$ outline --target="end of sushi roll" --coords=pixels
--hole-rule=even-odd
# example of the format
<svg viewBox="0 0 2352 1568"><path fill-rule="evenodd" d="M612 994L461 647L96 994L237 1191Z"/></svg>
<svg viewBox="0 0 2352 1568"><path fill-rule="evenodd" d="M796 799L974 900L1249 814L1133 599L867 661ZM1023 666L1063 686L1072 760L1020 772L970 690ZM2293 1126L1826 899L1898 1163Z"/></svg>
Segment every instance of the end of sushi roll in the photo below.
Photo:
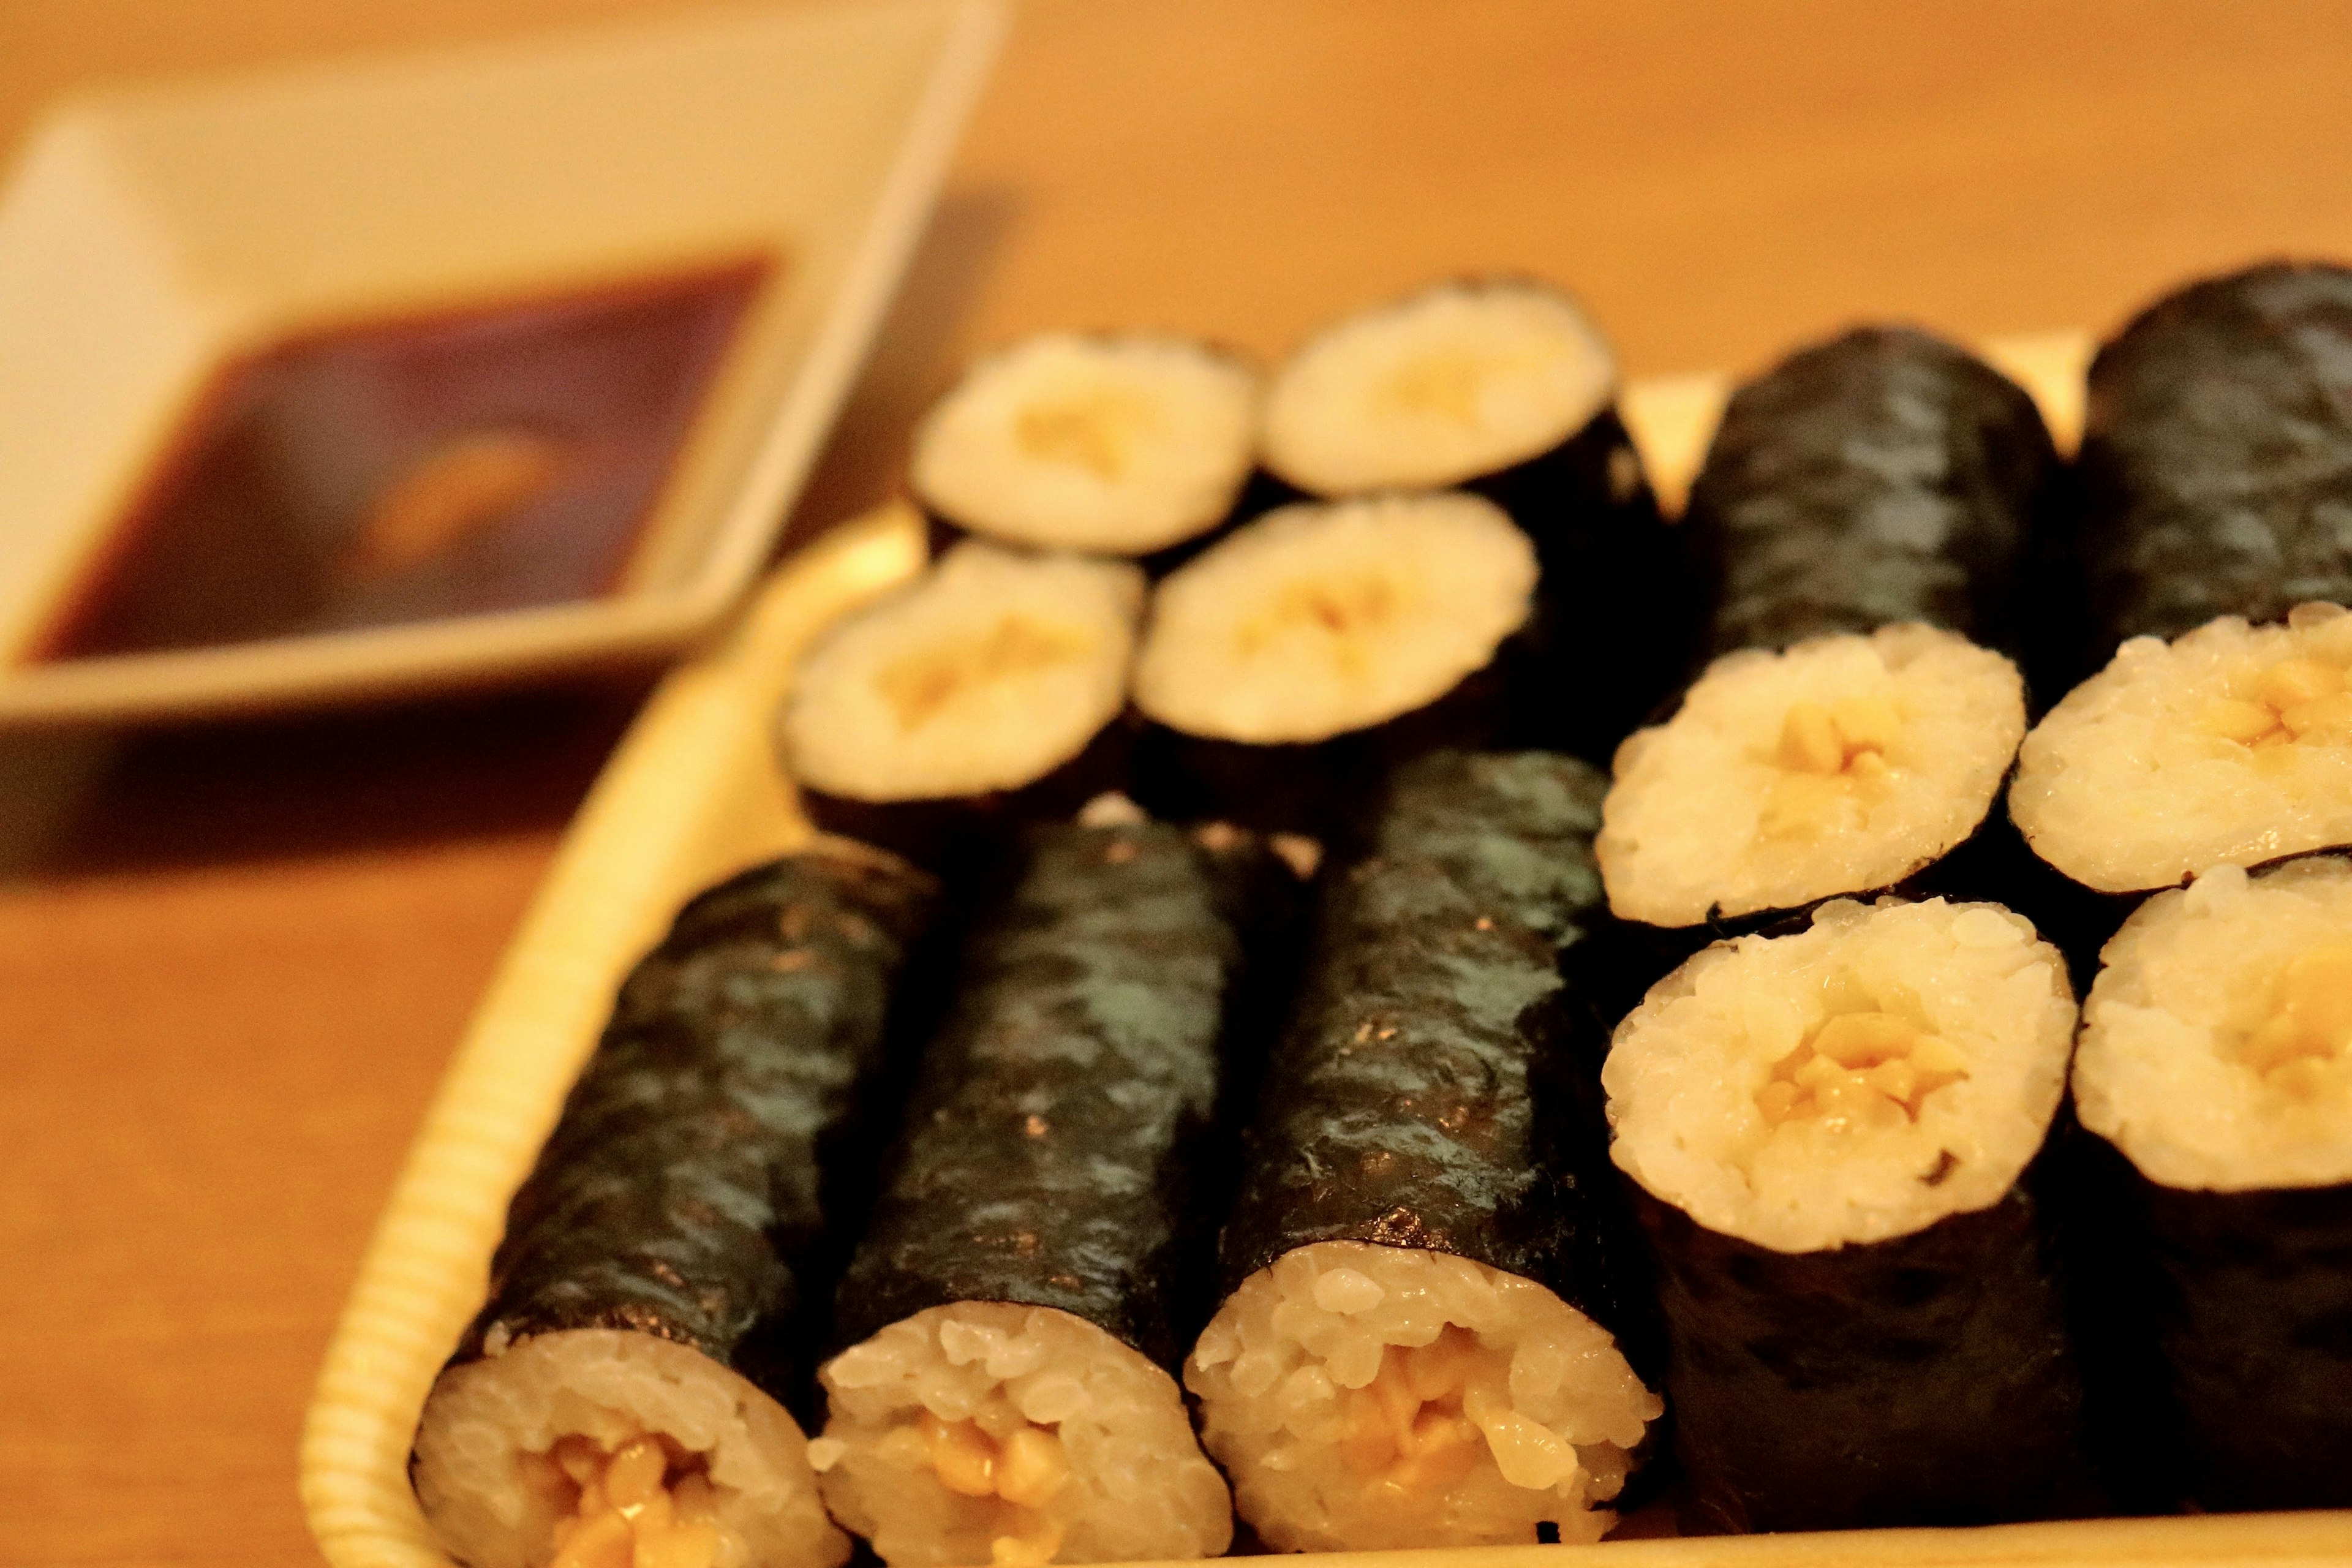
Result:
<svg viewBox="0 0 2352 1568"><path fill-rule="evenodd" d="M2145 1176L2168 1188L2221 1192L2330 1186L2352 1181L2352 859L2315 856L2252 877L2234 867L2220 867L2143 903L2103 952L2104 965L2087 1003L2073 1083L2082 1123L2121 1149Z"/></svg>
<svg viewBox="0 0 2352 1568"><path fill-rule="evenodd" d="M1016 544L1128 556L1149 554L1205 532L1228 516L1252 469L1258 405L1257 374L1245 364L1198 343L1174 338L1048 333L1034 336L977 363L927 416L916 434L909 474L913 490L932 512L977 533Z"/></svg>
<svg viewBox="0 0 2352 1568"><path fill-rule="evenodd" d="M1549 1524L1560 1542L1596 1542L1616 1520L1605 1505L1619 1494L1661 1402L1637 1377L1608 1331L1539 1284L1451 1254L1330 1240L1296 1248L1247 1278L1210 1323L1185 1365L1186 1384L1200 1400L1204 1443L1234 1479L1238 1510L1270 1546L1294 1552L1537 1542Z"/></svg>
<svg viewBox="0 0 2352 1568"><path fill-rule="evenodd" d="M471 1568L597 1568L633 1563L646 1568L829 1568L848 1557L849 1541L824 1515L801 1428L774 1399L685 1344L624 1330L578 1329L520 1338L443 1373L428 1400L419 1428L411 1477L428 1521L454 1556Z"/></svg>
<svg viewBox="0 0 2352 1568"><path fill-rule="evenodd" d="M1948 1215L1987 1208L2007 1194L2042 1147L2063 1093L2076 1012L2063 957L2021 917L1993 904L1952 904L1939 899L1917 903L1833 901L1816 910L1803 932L1716 943L1661 982L1617 1028L1603 1072L1615 1163L1645 1191L1714 1232L1785 1253L1811 1252L1916 1234Z"/></svg>
<svg viewBox="0 0 2352 1568"><path fill-rule="evenodd" d="M898 1321L832 1359L819 1373L831 1407L824 1436L810 1446L826 1504L888 1564L981 1564L1022 1568L1045 1563L1196 1558L1221 1554L1231 1539L1231 1509L1225 1484L1196 1444L1179 1389L1167 1373L1102 1329L1059 1310L997 1301L969 1301L932 1308Z"/></svg>
<svg viewBox="0 0 2352 1568"><path fill-rule="evenodd" d="M1893 889L1966 842L1985 821L2026 730L2022 679L2010 660L1948 631L1915 624L1809 639L1780 651L1746 650L1714 660L1665 724L1638 731L1621 747L1596 847L1612 911L1622 919L1668 928L1801 907L1827 897Z"/></svg>
<svg viewBox="0 0 2352 1568"><path fill-rule="evenodd" d="M1611 405L1618 371L1609 346L1575 302L1553 288L1529 280L1450 281L1348 318L1318 333L1295 354L1268 389L1263 439L1266 464L1280 477L1309 493L1328 496L1450 487L1506 469L1561 446Z"/></svg>
<svg viewBox="0 0 2352 1568"><path fill-rule="evenodd" d="M1034 555L967 541L913 582L841 623L804 658L779 721L783 759L819 826L882 845L932 866L975 818L1022 815L1024 799L1041 815L1062 815L1121 783L1116 721L1123 706L1143 595L1143 576L1133 565L1065 555Z"/></svg>
<svg viewBox="0 0 2352 1568"><path fill-rule="evenodd" d="M2218 864L2251 867L2295 854L2352 844L2352 614L2331 603L2297 605L2284 625L2254 626L2231 616L2212 621L2168 643L2144 637L2124 643L2106 668L2069 692L2025 738L2010 795L2010 814L2036 854L2079 884L2109 893L2171 887Z"/></svg>

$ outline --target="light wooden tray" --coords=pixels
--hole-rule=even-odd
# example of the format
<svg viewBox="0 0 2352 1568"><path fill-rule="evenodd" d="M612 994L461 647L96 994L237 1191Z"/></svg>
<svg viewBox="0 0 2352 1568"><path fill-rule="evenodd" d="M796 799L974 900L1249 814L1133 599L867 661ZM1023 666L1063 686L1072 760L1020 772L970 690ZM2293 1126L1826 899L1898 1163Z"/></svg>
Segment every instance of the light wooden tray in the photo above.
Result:
<svg viewBox="0 0 2352 1568"><path fill-rule="evenodd" d="M333 1568L448 1568L410 1492L405 1466L416 1418L432 1380L480 1301L509 1198L532 1162L604 1020L618 981L697 888L795 847L809 831L773 759L770 722L800 648L832 618L917 570L925 552L920 519L902 505L874 513L820 540L777 571L730 630L667 678L607 766L577 818L449 1068L371 1243L327 1356L301 1441L300 1489L314 1535ZM2068 1564L2345 1564L2352 1562L2352 1512L2081 1522L1978 1529L1675 1540L1335 1556L1427 1568L1496 1568L1533 1552L1594 1554L1621 1568L1861 1568L1864 1564L2056 1568ZM1634 384L1623 412L1663 495L1678 499L1695 472L1727 389L1724 377L1696 376ZM1992 343L1988 354L2036 394L2063 444L2077 431L2087 339L2066 335Z"/></svg>

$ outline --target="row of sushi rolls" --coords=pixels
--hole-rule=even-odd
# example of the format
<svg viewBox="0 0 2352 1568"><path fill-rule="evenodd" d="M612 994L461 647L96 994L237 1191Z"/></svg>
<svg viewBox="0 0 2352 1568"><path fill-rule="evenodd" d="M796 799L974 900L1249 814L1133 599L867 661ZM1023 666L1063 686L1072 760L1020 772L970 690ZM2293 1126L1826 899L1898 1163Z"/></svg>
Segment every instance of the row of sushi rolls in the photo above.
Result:
<svg viewBox="0 0 2352 1568"><path fill-rule="evenodd" d="M1518 278L1449 282L1329 325L1269 374L1203 344L1160 336L1037 335L972 365L919 426L907 484L937 546L919 575L834 626L803 658L776 732L818 837L693 899L635 969L510 1213L483 1305L425 1400L410 1465L416 1498L448 1552L474 1568L831 1568L861 1540L893 1568L1593 1540L1652 1500L1690 1531L1780 1531L2352 1505L2352 269L2277 262L2194 283L2147 307L2097 352L2078 455L2062 458L2032 397L1969 352L1910 327L1864 327L1792 354L1732 395L1681 516L1663 514L1619 412L1612 352L1570 297Z"/></svg>

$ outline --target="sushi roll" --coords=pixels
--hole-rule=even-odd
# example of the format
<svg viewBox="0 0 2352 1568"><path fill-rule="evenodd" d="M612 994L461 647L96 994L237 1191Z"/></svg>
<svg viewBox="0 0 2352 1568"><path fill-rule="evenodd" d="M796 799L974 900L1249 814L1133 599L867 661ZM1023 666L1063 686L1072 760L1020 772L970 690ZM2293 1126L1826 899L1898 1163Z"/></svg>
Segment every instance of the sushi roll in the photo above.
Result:
<svg viewBox="0 0 2352 1568"><path fill-rule="evenodd" d="M908 481L918 499L935 520L1006 544L1130 557L1151 556L1213 531L1232 514L1254 468L1260 378L1244 363L1186 339L1141 335L1097 336L1049 331L1033 336L976 363L926 416L915 434Z"/></svg>
<svg viewBox="0 0 2352 1568"><path fill-rule="evenodd" d="M1066 817L1095 795L1123 785L1131 734L1120 721L1145 591L1136 566L1066 554L1034 554L967 541L914 580L840 623L803 658L780 718L781 752L809 816L821 828L880 845L936 871L955 872L1000 838L997 828L1027 820Z"/></svg>
<svg viewBox="0 0 2352 1568"><path fill-rule="evenodd" d="M695 899L624 984L613 1016L531 1173L515 1195L485 1304L430 1392L415 1437L410 1474L427 1521L453 1557L473 1568L828 1568L846 1558L849 1542L825 1517L795 1415L838 1260L837 1236L872 1182L859 1137L890 1052L889 999L933 916L937 885L902 862L858 846L822 840L816 847L735 878Z"/></svg>
<svg viewBox="0 0 2352 1568"><path fill-rule="evenodd" d="M1824 904L1801 932L1716 943L1661 982L1616 1029L1603 1074L1614 1161L1629 1180L1654 1258L1669 1342L1667 1379L1686 1530L1726 1531L1979 1523L2066 1513L2088 1502L2080 1375L2071 1352L2049 1222L2026 1179L2060 1106L2076 1013L2063 961L2023 919L1996 905L1887 901Z"/></svg>
<svg viewBox="0 0 2352 1568"><path fill-rule="evenodd" d="M1134 679L1133 703L1150 724L1140 740L1135 783L1143 803L1165 817L1224 817L1267 830L1343 837L1360 824L1393 763L1440 746L1486 744L1507 728L1513 689L1527 675L1525 632L1533 618L1538 571L1534 546L1497 507L1475 496L1453 493L1284 506L1238 529L1157 585Z"/></svg>
<svg viewBox="0 0 2352 1568"><path fill-rule="evenodd" d="M1600 759L1666 691L1686 658L1693 603L1682 555L1661 514L1617 408L1618 370L1612 350L1574 300L1533 279L1452 280L1348 317L1309 339L1276 374L1266 394L1263 460L1274 476L1308 495L1335 500L1392 491L1468 489L1498 503L1535 541L1547 574L1562 587L1538 628L1545 649L1568 679L1551 693L1540 738Z"/></svg>
<svg viewBox="0 0 2352 1568"><path fill-rule="evenodd" d="M2084 497L2080 545L2089 588L2088 639L2077 655L2082 674L2101 668L2122 644L2143 636L2172 640L2222 616L2276 623L2305 601L2352 604L2352 534L2343 521L2352 502L2352 270L2330 265L2276 262L2196 283L2151 304L2098 352L2089 373L2086 417L2079 463Z"/></svg>
<svg viewBox="0 0 2352 1568"><path fill-rule="evenodd" d="M1596 1114L1565 1062L1557 952L1599 909L1589 843L1601 780L1567 757L1525 753L1495 757L1434 756L1402 772L1377 835L1380 850L1328 886L1306 990L1276 1057L1247 1136L1242 1186L1220 1240L1220 1268L1228 1294L1185 1363L1206 1444L1234 1481L1237 1510L1266 1544L1286 1551L1597 1540L1663 1406L1628 1358L1625 1331L1637 1329Z"/></svg>
<svg viewBox="0 0 2352 1568"><path fill-rule="evenodd" d="M2008 807L2026 843L2046 862L2082 887L2111 895L2177 886L2191 875L2222 864L2248 868L2308 851L2352 845L2352 614L2333 603L2294 607L2284 625L2254 626L2227 616L2165 642L2149 636L2126 641L2105 669L2075 688L2035 726L2023 743Z"/></svg>
<svg viewBox="0 0 2352 1568"><path fill-rule="evenodd" d="M1198 1447L1171 1368L1201 1314L1197 1295L1221 1189L1215 1131L1228 1056L1246 1056L1296 879L1256 838L1217 825L1190 834L1167 824L1107 822L1097 810L1087 824L1037 830L1018 883L971 938L946 1023L927 1047L893 1173L838 1291L835 1353L820 1371L830 1415L811 1453L828 1507L889 1563L1033 1563L1214 1556L1231 1539L1225 1484Z"/></svg>
<svg viewBox="0 0 2352 1568"><path fill-rule="evenodd" d="M1715 586L1704 646L1714 658L1667 721L1633 735L1621 750L1599 848L1612 910L1623 919L1672 929L1727 921L1742 930L1831 898L1903 887L2000 823L1991 809L2025 729L2025 682L2003 649L2019 634L2018 582L2058 467L2051 440L2031 396L1964 352L1908 328L1864 328L1794 354L1734 395L1695 486L1685 524Z"/></svg>
<svg viewBox="0 0 2352 1568"><path fill-rule="evenodd" d="M2104 1225L2130 1238L2147 1272L2137 1300L2156 1358L2129 1371L2156 1382L2174 1423L2158 1427L2160 1448L2182 1458L2187 1495L2207 1510L2352 1508L2352 859L2322 856L2255 875L2224 866L2144 902L2110 943L2088 1003L2073 1086L2082 1124L2120 1152Z"/></svg>

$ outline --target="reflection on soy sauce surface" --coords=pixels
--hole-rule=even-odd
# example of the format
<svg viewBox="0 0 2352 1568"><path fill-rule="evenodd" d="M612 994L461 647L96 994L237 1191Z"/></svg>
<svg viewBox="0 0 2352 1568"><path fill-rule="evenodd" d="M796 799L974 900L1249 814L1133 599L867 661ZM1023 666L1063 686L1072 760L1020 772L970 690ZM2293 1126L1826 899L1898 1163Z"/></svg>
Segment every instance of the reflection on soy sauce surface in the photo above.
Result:
<svg viewBox="0 0 2352 1568"><path fill-rule="evenodd" d="M612 590L663 488L730 341L772 268L761 259L582 292L344 327L287 341L226 367L214 381L39 650L46 659L198 647L583 600Z"/></svg>

